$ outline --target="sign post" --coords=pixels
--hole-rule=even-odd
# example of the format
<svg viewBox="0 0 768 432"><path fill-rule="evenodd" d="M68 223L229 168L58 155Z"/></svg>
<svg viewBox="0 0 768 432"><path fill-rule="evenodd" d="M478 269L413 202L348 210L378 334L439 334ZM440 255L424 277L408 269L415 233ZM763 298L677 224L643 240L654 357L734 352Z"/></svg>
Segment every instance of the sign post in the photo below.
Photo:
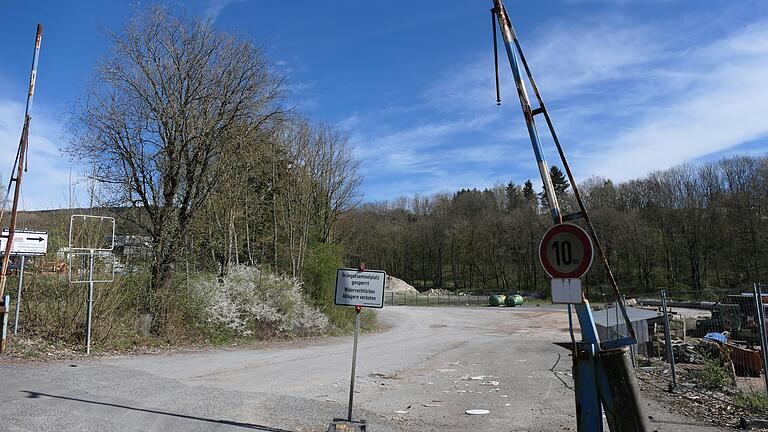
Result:
<svg viewBox="0 0 768 432"><path fill-rule="evenodd" d="M114 262L111 252L114 248L115 230L115 219L111 217L84 215L72 215L70 221L69 238L68 278L70 283L88 283L87 311L86 316L86 355L90 354L94 286L95 282L112 282L114 278ZM76 263L75 256L88 256L87 280L82 280L73 274L73 264ZM112 261L110 268L112 274L107 278L95 278L94 265L96 257L103 261Z"/></svg>
<svg viewBox="0 0 768 432"><path fill-rule="evenodd" d="M18 329L20 309L22 297L23 281L24 272L25 266L25 260L26 256L22 255L21 260L17 293L16 304L16 310L14 324L14 334L18 334Z"/></svg>
<svg viewBox="0 0 768 432"><path fill-rule="evenodd" d="M349 269L343 268L337 270L334 304L340 306L355 306L355 320L353 350L351 370L349 398L347 415L346 419L334 418L329 427L328 432L345 431L357 431L362 432L366 431L366 420L353 420L352 415L356 367L356 359L362 307L383 308L384 302L384 289L386 278L386 273L382 271L365 270L365 264L361 263L358 269Z"/></svg>
<svg viewBox="0 0 768 432"><path fill-rule="evenodd" d="M352 411L354 395L355 374L356 368L356 358L360 325L360 315L362 310L362 306L355 306L355 323L354 332L353 353L351 369L350 388L349 394L348 409L347 421L352 421Z"/></svg>
<svg viewBox="0 0 768 432"><path fill-rule="evenodd" d="M19 278L17 292L14 325L14 334L18 334L20 310L21 306L24 274L25 271L26 257L43 256L47 253L48 234L45 230L15 229L11 244L10 256L20 256ZM4 229L0 238L0 251L5 251L7 239L11 236L9 230Z"/></svg>

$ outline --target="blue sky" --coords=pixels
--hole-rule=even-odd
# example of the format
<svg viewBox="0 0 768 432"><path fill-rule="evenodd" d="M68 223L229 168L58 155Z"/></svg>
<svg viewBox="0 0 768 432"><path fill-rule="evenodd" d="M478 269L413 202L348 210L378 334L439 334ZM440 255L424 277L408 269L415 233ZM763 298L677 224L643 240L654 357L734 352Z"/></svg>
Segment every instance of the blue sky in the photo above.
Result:
<svg viewBox="0 0 768 432"><path fill-rule="evenodd" d="M390 199L398 196L488 187L511 180L520 183L530 178L539 184L531 149L508 69L502 62L503 105L495 106L489 10L492 2L479 0L422 1L358 1L204 0L163 3L191 15L211 17L220 29L236 33L263 46L275 69L287 76L292 91L287 100L315 120L328 122L348 130L361 163L366 201ZM570 0L510 1L505 2L578 179L597 175L622 181L685 162L697 163L736 153L763 154L768 148L768 2L761 0L722 1L706 0ZM18 142L36 22L45 25L32 124L30 173L25 184L22 204L27 210L65 206L71 169L78 185L78 203L87 204L77 164L61 154L63 115L86 87L96 62L110 48L102 30L119 30L126 19L146 2L69 1L0 2L0 169L5 183ZM543 141L550 164L557 156L549 141Z"/></svg>

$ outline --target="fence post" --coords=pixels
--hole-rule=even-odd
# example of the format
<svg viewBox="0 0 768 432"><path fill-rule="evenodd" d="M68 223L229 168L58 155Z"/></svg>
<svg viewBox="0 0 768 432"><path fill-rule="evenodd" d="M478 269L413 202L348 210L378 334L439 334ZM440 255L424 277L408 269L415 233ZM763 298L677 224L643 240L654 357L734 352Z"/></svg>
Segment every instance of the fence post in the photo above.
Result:
<svg viewBox="0 0 768 432"><path fill-rule="evenodd" d="M763 372L766 388L766 393L768 393L768 357L765 353L768 346L768 340L766 337L766 330L765 311L762 299L762 293L761 284L755 283L753 287L756 302L760 335L761 350L763 362Z"/></svg>
<svg viewBox="0 0 768 432"><path fill-rule="evenodd" d="M671 335L669 317L667 309L667 305L666 290L661 290L662 304L664 322L665 340L666 349L668 360L670 367L671 377L672 381L669 389L671 393L676 389L677 383L674 355L671 340Z"/></svg>

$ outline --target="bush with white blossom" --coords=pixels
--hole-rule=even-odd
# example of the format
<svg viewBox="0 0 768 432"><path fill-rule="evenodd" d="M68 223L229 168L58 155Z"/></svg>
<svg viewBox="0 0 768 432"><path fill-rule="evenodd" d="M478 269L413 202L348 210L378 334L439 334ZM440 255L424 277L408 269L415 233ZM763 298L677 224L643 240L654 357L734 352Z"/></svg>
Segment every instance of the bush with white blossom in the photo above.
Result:
<svg viewBox="0 0 768 432"><path fill-rule="evenodd" d="M209 322L223 326L236 335L264 337L320 334L328 328L328 318L319 310L305 301L300 282L294 278L278 275L258 266L233 266L222 281L212 276L201 280L197 285L200 294L207 300Z"/></svg>

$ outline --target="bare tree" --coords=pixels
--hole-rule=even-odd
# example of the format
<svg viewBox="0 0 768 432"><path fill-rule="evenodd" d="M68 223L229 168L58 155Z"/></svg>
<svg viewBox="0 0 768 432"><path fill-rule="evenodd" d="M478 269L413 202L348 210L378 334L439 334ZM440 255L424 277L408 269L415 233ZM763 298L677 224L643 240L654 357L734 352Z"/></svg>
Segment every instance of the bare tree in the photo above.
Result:
<svg viewBox="0 0 768 432"><path fill-rule="evenodd" d="M209 22L193 21L171 15L162 7L155 7L135 16L121 33L111 33L112 50L97 68L93 83L84 101L73 116L69 151L74 156L95 166L94 179L110 187L108 197L113 205L130 205L140 209L137 224L153 238L152 282L155 290L170 290L178 254L196 212L209 195L221 171L222 155L229 151L243 129L259 128L278 111L274 104L281 88L281 81L273 76L261 51L249 43L215 30Z"/></svg>
<svg viewBox="0 0 768 432"><path fill-rule="evenodd" d="M286 172L277 183L275 200L277 224L290 264L290 271L293 276L300 276L310 240L331 243L334 228L340 216L358 204L360 199L358 189L361 181L358 172L359 162L354 156L347 135L339 130L327 125L312 126L306 118L283 123L283 132L276 142L288 159Z"/></svg>
<svg viewBox="0 0 768 432"><path fill-rule="evenodd" d="M279 232L282 241L278 242L284 246L290 262L290 270L293 277L300 276L309 239L310 231L315 213L318 194L317 189L316 177L319 159L317 154L313 150L314 131L308 121L304 120L284 124L277 141L288 157L286 174L277 180L275 198L276 240Z"/></svg>
<svg viewBox="0 0 768 432"><path fill-rule="evenodd" d="M361 179L358 171L360 162L354 156L352 147L347 134L339 129L326 125L322 125L317 129L314 148L319 159L318 169L319 183L318 197L321 231L321 242L326 243L331 242L334 228L340 215L350 210L360 203L361 197L359 190Z"/></svg>

